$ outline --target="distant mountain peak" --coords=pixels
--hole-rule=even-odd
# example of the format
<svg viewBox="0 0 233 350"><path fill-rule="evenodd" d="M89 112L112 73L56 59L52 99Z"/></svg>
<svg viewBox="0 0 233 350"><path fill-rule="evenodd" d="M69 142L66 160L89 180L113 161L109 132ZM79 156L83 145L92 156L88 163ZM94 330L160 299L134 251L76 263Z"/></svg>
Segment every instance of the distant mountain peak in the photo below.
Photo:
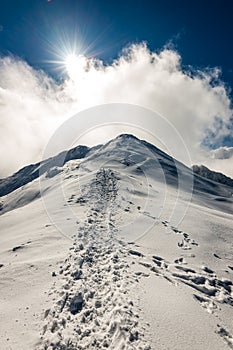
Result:
<svg viewBox="0 0 233 350"><path fill-rule="evenodd" d="M228 186L233 187L233 179L232 179L229 177L220 172L218 172L211 170L205 166L203 165L193 165L192 168L194 173L208 179Z"/></svg>

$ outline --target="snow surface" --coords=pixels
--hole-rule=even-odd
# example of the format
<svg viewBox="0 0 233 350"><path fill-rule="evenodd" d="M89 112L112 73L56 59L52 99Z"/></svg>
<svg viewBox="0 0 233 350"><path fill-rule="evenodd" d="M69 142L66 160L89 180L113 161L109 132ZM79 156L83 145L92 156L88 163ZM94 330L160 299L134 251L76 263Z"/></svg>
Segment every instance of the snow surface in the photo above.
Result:
<svg viewBox="0 0 233 350"><path fill-rule="evenodd" d="M78 152L69 159L63 154L62 161L51 159L44 163L47 167L40 171L41 163L31 167L31 171L40 170L36 177L26 179L24 170L11 178L0 180L6 194L1 197L0 271L1 277L0 312L0 349L46 350L101 349L108 349L213 350L233 348L233 286L232 195L233 189L193 174L192 170L181 164L153 146L130 135L122 135L102 146ZM20 187L20 177L23 173L24 180ZM15 181L18 187L13 187Z"/></svg>

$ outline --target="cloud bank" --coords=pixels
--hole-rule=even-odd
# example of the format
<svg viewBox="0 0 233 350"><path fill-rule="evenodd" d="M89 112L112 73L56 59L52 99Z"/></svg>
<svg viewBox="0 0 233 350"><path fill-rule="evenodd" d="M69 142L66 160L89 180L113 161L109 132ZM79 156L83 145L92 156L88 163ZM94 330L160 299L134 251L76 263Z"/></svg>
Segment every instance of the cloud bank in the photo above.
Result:
<svg viewBox="0 0 233 350"><path fill-rule="evenodd" d="M232 150L221 147L212 153L207 147L205 140L211 138L211 143L228 136L232 136L233 131L229 126L232 115L231 102L228 96L226 87L220 80L220 71L216 69L207 70L183 69L180 55L174 50L165 48L159 52L151 52L146 45L143 43L131 46L123 51L120 57L107 66L101 60L82 57L81 64L77 61L77 66L69 70L69 75L61 82L57 82L42 71L35 70L22 60L12 57L0 57L0 135L1 139L0 160L0 177L6 176L24 165L40 160L42 152L49 138L59 125L77 112L89 107L105 103L125 103L136 104L153 110L161 114L171 122L182 136L191 155L193 163L203 163L216 170L220 169L233 177L233 172L230 168L229 163L232 156Z"/></svg>

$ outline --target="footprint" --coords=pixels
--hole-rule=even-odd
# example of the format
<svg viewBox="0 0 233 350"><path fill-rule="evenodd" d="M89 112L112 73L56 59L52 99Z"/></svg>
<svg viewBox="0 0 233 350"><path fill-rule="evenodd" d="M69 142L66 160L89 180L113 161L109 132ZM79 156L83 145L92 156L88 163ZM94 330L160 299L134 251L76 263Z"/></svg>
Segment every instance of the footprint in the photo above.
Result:
<svg viewBox="0 0 233 350"><path fill-rule="evenodd" d="M175 266L175 268L183 271L189 273L196 273L196 271L190 268L188 268L181 266Z"/></svg>
<svg viewBox="0 0 233 350"><path fill-rule="evenodd" d="M218 259L220 259L222 258L215 253L212 255Z"/></svg>
<svg viewBox="0 0 233 350"><path fill-rule="evenodd" d="M174 260L174 263L179 264L186 264L186 262L184 258L182 257L179 258Z"/></svg>
<svg viewBox="0 0 233 350"><path fill-rule="evenodd" d="M231 336L227 330L219 325L218 324L219 330L217 332L225 341L230 348L233 349L233 337Z"/></svg>
<svg viewBox="0 0 233 350"><path fill-rule="evenodd" d="M25 248L24 245L19 245L21 246L16 246L12 248L12 252L14 252L22 249Z"/></svg>
<svg viewBox="0 0 233 350"><path fill-rule="evenodd" d="M144 255L140 252L130 249L128 252L129 254L140 257L144 257Z"/></svg>
<svg viewBox="0 0 233 350"><path fill-rule="evenodd" d="M205 298L201 296L194 294L194 299L195 299L200 303L203 308L207 310L210 314L213 314L216 309L218 309L217 305L211 300L207 298Z"/></svg>
<svg viewBox="0 0 233 350"><path fill-rule="evenodd" d="M203 266L202 269L203 271L209 274L213 274L215 272L209 268L205 266Z"/></svg>

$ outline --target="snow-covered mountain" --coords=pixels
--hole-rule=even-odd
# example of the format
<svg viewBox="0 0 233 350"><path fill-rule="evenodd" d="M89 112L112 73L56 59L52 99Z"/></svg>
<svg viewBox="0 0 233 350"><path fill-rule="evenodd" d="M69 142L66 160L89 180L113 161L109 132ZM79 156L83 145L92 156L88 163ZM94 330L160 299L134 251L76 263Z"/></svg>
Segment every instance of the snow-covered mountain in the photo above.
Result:
<svg viewBox="0 0 233 350"><path fill-rule="evenodd" d="M83 165L92 163L95 168L99 167L107 161L112 160L110 161L123 169L127 167L131 172L137 174L141 172L150 177L154 178L164 184L185 189L189 191L193 181L193 189L194 193L207 194L206 199L211 195L219 197L223 197L222 201L230 199L232 195L232 189L227 188L233 186L233 180L220 173L214 172L203 166L193 166L192 170L174 159L153 145L145 141L139 139L132 135L126 134L122 134L115 139L110 141L106 144L89 148L85 146L78 146L41 162L24 167L11 176L4 179L0 179L0 198L31 182L44 174L49 177L57 174L66 163L72 160L83 160ZM227 187L216 185L216 182L226 185ZM214 205L214 200L219 199L213 197L213 203L209 205ZM4 210L4 202L0 208ZM180 183L178 176L180 174Z"/></svg>
<svg viewBox="0 0 233 350"><path fill-rule="evenodd" d="M189 168L152 145L131 135L123 134L105 144L90 148L80 146L39 163L25 167L10 177L0 180L1 207L0 216L0 268L1 278L0 311L0 348L7 349L74 350L105 349L120 350L127 349L196 350L211 349L215 350L232 348L233 266L232 248L233 188L196 174Z"/></svg>
<svg viewBox="0 0 233 350"><path fill-rule="evenodd" d="M0 196L3 196L30 182L34 180L47 171L51 168L56 167L62 166L68 161L75 159L80 159L85 157L89 151L89 148L85 146L79 146L69 150L63 152L52 158L48 159L44 161L29 165L21 169L17 172L11 176L4 179L0 179Z"/></svg>
<svg viewBox="0 0 233 350"><path fill-rule="evenodd" d="M207 168L206 166L202 165L193 165L192 168L194 172L194 173L213 181L223 184L228 186L233 187L233 179L219 172L216 172Z"/></svg>

